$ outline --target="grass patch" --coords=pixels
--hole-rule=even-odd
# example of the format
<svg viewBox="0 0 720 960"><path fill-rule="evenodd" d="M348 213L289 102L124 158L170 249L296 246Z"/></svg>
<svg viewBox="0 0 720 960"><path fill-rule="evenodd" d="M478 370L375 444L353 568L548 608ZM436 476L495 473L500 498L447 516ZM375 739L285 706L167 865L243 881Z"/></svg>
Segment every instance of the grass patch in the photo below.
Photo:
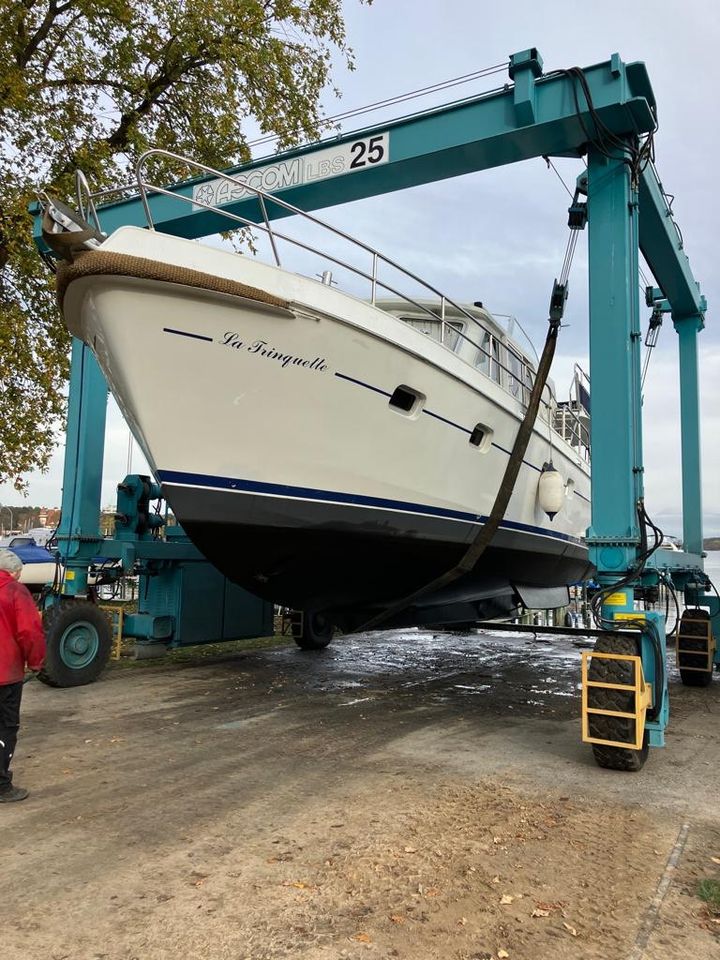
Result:
<svg viewBox="0 0 720 960"><path fill-rule="evenodd" d="M710 911L717 915L720 915L720 880L711 878L706 878L701 881L698 886L698 895L707 905Z"/></svg>

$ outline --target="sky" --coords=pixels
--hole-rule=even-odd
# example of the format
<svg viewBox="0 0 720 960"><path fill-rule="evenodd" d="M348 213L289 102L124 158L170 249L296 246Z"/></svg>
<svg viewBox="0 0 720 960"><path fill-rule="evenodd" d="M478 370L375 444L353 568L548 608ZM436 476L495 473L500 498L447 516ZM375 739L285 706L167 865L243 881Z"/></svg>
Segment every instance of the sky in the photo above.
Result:
<svg viewBox="0 0 720 960"><path fill-rule="evenodd" d="M343 95L339 102L328 94L325 103L327 116L507 61L511 53L535 46L543 57L545 70L595 64L618 52L624 61L645 60L658 104L657 165L665 189L676 197L672 209L681 227L692 268L709 303L705 330L700 336L700 359L705 535L720 535L720 328L714 310L720 303L720 275L716 266L716 239L720 210L715 174L718 132L720 4L703 0L644 0L580 4L558 0L518 0L506 6L467 0L377 0L369 7L347 0L345 8L348 37L355 53L356 70L350 73L339 66L334 78ZM355 235L433 283L456 301L482 300L491 311L516 315L540 347L544 335L552 281L559 272L567 239L567 194L555 175L540 158L324 210L320 216ZM646 503L649 514L670 534L681 534L680 441L676 334L667 318L649 366L644 403ZM570 296L552 375L561 398L566 392L575 360L588 367L587 232L580 239L570 282ZM128 461L128 431L115 407L110 407L102 504L114 502L114 486L125 474ZM62 480L62 448L45 475L30 475L27 501L8 485L0 485L0 503L59 505ZM348 122L344 132L499 85L503 75ZM582 169L581 161L559 160L556 166L569 185ZM135 446L132 470L146 468ZM642 307L643 331L650 313Z"/></svg>

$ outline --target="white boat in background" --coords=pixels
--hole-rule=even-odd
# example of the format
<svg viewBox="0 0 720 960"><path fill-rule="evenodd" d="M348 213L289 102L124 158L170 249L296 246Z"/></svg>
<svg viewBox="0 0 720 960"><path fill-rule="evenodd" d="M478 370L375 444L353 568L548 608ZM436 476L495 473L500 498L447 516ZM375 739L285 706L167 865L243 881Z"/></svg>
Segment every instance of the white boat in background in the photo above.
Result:
<svg viewBox="0 0 720 960"><path fill-rule="evenodd" d="M528 401L536 364L531 351L481 305L457 305L427 284L421 297L405 298L378 277L378 263L393 264L362 244L358 248L372 257L370 302L333 288L326 272L321 282L254 258L146 229L127 226L79 245L75 262L60 269L57 285L68 329L92 348L120 407L178 519L200 550L225 574L254 593L350 629L387 604L433 580L457 562L488 518ZM562 406L547 389L506 515L493 541L472 573L400 618L413 623L476 619L508 613L522 595L577 582L589 573L584 535L589 518L588 414L580 394ZM549 463L561 478L556 508L544 509L538 483ZM48 209L57 233L69 225ZM383 286L393 299L377 298ZM280 236L272 229L273 251Z"/></svg>
<svg viewBox="0 0 720 960"><path fill-rule="evenodd" d="M47 585L53 583L58 573L58 565L54 556L43 545L39 544L33 535L33 530L26 534L19 534L0 538L0 548L11 549L24 563L19 580L35 594Z"/></svg>

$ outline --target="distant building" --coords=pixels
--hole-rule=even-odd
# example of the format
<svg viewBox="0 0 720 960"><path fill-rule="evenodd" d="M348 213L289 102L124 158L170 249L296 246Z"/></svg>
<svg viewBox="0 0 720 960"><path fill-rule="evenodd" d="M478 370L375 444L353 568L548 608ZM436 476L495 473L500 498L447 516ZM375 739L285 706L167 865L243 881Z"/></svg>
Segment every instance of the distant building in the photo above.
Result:
<svg viewBox="0 0 720 960"><path fill-rule="evenodd" d="M59 523L60 517L60 508L52 508L40 507L38 513L37 518L38 526L52 529L56 528Z"/></svg>

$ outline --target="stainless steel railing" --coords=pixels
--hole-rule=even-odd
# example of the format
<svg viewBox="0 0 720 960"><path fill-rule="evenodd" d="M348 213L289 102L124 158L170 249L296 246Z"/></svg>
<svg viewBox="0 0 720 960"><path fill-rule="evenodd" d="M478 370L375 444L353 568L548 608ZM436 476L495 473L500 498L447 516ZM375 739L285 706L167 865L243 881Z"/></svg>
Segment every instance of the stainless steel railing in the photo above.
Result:
<svg viewBox="0 0 720 960"><path fill-rule="evenodd" d="M199 162L165 150L154 149L143 153L136 165L136 179L148 226L155 229L148 194L155 193L178 199L222 216L242 226L261 230L268 236L276 265L282 266L276 240L281 240L318 255L370 282L370 303L376 304L378 288L399 297L422 312L440 321L442 329L441 342L445 346L447 334L447 311L450 307L481 331L480 342L453 327L453 331L502 369L510 381L514 373L498 357L490 356L482 342L484 334L496 335L464 307L448 297L433 285L357 238L309 213L249 183L241 177L219 171ZM257 197L262 215L262 222L258 223L226 209L191 197L184 196L148 181L145 176L147 161L154 157L169 159L248 191ZM319 227L370 255L370 272L344 260L325 250L321 250L295 237L288 236L271 226L267 211L268 202ZM439 316L436 310L379 278L379 268L381 264L391 268L421 287L439 301ZM521 357L520 362L528 372L522 379L532 378L534 372Z"/></svg>
<svg viewBox="0 0 720 960"><path fill-rule="evenodd" d="M77 174L78 207L85 220L91 218L100 230L95 200L133 191L139 194L149 230L156 229L148 196L158 194L214 213L242 227L259 230L267 235L276 265L282 266L278 241L282 241L316 255L370 283L370 302L375 306L379 289L392 294L440 324L440 343L453 353L460 354L459 341L466 343L477 351L474 361L460 357L481 372L487 367L487 376L526 406L536 371L514 347L498 337L497 332L428 282L369 245L338 228L272 194L250 184L243 177L217 170L197 161L166 150L153 149L141 154L135 168L135 183L92 193L82 171ZM153 158L165 158L255 194L262 218L259 223L214 204L180 194L149 180L146 174L147 163ZM365 269L295 237L289 236L271 225L268 208L271 203L288 213L296 215L359 249L370 258L369 268ZM396 271L404 278L418 285L439 303L431 306L416 297L409 296L378 276L381 265ZM556 401L548 385L542 400L543 415L551 428L562 436L555 423ZM456 322L461 319L468 321L467 329L459 329ZM528 336L513 317L517 325L534 351ZM478 331L473 339L466 330Z"/></svg>

